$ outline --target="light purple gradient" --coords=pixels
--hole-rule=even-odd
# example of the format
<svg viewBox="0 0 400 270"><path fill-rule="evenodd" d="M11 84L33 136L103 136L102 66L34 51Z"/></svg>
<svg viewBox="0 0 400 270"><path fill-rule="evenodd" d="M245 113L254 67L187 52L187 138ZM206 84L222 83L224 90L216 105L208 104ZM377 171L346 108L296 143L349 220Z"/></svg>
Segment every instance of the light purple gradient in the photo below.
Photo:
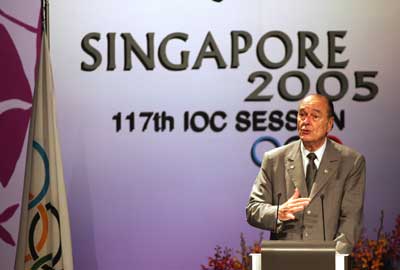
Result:
<svg viewBox="0 0 400 270"><path fill-rule="evenodd" d="M347 35L340 43L347 48L338 59L350 59L349 65L343 71L349 79L349 89L345 98L335 103L336 110L346 110L346 125L344 130L335 129L332 133L365 155L367 162L367 190L365 206L365 226L371 234L377 225L380 208L386 212L385 229L389 230L400 210L397 192L400 186L397 177L397 139L400 128L398 124L399 77L396 72L400 68L398 51L400 35L397 30L400 5L393 0L384 3L362 0L325 3L314 0L298 2L234 1L190 3L178 0L164 1L151 0L145 3L137 1L73 1L52 3L51 30L51 49L57 101L58 123L69 203L75 265L75 269L199 269L213 253L216 244L239 249L239 234L243 231L250 244L257 239L259 231L246 224L244 211L250 190L258 170L249 157L251 145L259 136L272 135L282 142L297 133L284 130L277 132L237 132L234 127L236 113L241 110L281 110L286 112L297 107L296 102L285 102L277 93L278 78L285 72L297 69L297 44L294 43L293 57L284 68L269 71L274 78L264 94L274 94L272 102L258 103L242 102L255 87L246 80L251 71L267 70L256 61L256 43L265 32L279 30L288 34L295 43L297 31L313 31L320 37L320 45L315 51L325 66L327 57L326 32L332 30L347 30ZM193 65L206 33L211 31L228 65L230 64L230 33L233 29L250 32L254 40L251 49L240 57L240 69L217 69L214 60L204 59L202 69L173 72L165 70L157 60L154 71L146 71L133 56L133 70L122 72L123 50L121 39L117 40L117 71L105 72L105 62L97 71L89 73L80 70L80 61L91 61L80 47L82 36L93 31L102 33L102 40L98 46L106 60L106 32L130 32L143 46L146 32L155 32L156 45L170 32L184 32L189 34L189 40L170 47L171 60L177 60L172 54L184 49L191 51L189 66ZM169 133L114 131L113 115L120 111L125 114L135 111L165 111L175 116L175 130ZM222 133L202 132L182 132L182 116L184 111L211 111L222 110L228 114L228 127ZM379 74L376 80L380 92L374 100L366 103L356 103L351 99L355 91L353 73L357 70L377 70ZM303 71L309 76L313 90L317 77L327 68L317 69L309 65ZM279 57L282 48L271 43L271 57ZM271 147L265 143L265 151Z"/></svg>

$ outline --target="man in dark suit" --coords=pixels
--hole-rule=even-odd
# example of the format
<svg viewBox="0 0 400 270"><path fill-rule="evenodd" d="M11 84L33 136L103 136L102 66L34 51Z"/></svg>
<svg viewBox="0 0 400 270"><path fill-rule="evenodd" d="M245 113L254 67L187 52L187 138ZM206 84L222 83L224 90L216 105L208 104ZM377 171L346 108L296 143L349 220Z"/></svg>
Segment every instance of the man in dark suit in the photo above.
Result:
<svg viewBox="0 0 400 270"><path fill-rule="evenodd" d="M261 167L252 189L246 210L247 220L253 226L271 231L271 239L290 240L324 240L322 209L322 199L324 203L325 233L327 240L335 240L337 252L349 254L360 235L362 226L363 208L365 185L365 160L362 155L348 147L330 140L326 137L333 127L333 104L326 97L315 94L306 97L300 102L297 120L297 127L300 140L265 153ZM278 196L280 205L278 216L277 214Z"/></svg>

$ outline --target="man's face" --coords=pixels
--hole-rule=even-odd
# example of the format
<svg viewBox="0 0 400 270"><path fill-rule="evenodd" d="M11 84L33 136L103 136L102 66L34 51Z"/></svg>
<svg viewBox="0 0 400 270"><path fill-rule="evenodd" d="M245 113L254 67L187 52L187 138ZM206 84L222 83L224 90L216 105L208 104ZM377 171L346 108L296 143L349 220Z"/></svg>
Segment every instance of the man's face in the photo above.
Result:
<svg viewBox="0 0 400 270"><path fill-rule="evenodd" d="M324 143L325 138L330 130L332 129L333 123L333 117L328 117L328 105L325 99L316 95L312 95L307 97L300 103L297 120L297 124L298 134L300 138L306 146L309 145L318 148Z"/></svg>

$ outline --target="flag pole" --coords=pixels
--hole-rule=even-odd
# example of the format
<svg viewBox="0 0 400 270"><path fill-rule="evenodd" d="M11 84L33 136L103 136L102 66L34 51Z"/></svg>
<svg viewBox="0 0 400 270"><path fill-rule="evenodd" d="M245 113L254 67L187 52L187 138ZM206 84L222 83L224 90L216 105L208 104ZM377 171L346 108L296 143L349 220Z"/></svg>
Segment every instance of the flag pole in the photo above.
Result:
<svg viewBox="0 0 400 270"><path fill-rule="evenodd" d="M46 32L48 38L49 50L50 48L50 12L49 1L47 0L43 0L41 1L42 5L42 28L43 32Z"/></svg>

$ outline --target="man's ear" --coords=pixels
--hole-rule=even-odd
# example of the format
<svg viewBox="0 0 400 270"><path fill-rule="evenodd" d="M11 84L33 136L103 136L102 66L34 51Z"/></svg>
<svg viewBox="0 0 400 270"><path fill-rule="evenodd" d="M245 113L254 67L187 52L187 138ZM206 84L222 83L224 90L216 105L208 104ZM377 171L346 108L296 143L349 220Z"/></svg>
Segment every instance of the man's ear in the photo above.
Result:
<svg viewBox="0 0 400 270"><path fill-rule="evenodd" d="M333 128L334 121L334 117L333 116L329 118L328 123L328 132L330 132Z"/></svg>

